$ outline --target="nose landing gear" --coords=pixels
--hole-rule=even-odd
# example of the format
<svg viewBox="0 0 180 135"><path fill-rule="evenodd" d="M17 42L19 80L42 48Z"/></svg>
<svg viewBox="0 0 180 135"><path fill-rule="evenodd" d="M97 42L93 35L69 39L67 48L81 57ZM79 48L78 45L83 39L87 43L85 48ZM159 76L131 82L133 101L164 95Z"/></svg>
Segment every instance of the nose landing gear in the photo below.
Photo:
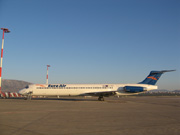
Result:
<svg viewBox="0 0 180 135"><path fill-rule="evenodd" d="M32 95L30 95L34 92L31 91L29 93L28 91L26 98L25 96L24 100L31 100L32 99Z"/></svg>

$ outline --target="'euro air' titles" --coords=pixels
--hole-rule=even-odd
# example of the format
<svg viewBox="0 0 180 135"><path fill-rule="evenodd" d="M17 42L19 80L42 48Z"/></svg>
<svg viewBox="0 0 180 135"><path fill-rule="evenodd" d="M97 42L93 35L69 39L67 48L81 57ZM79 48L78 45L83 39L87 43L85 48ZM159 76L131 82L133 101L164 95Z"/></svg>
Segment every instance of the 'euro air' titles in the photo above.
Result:
<svg viewBox="0 0 180 135"><path fill-rule="evenodd" d="M65 84L55 85L53 85L49 84L48 87L59 88L65 88L67 86Z"/></svg>

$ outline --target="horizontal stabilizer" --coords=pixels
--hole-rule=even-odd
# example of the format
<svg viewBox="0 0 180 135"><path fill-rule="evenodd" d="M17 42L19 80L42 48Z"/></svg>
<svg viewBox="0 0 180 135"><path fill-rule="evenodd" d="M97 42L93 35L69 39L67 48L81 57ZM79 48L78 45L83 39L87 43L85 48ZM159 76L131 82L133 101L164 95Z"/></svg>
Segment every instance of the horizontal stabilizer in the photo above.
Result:
<svg viewBox="0 0 180 135"><path fill-rule="evenodd" d="M175 71L177 70L163 70L161 71L151 71L155 74L160 73L170 72Z"/></svg>

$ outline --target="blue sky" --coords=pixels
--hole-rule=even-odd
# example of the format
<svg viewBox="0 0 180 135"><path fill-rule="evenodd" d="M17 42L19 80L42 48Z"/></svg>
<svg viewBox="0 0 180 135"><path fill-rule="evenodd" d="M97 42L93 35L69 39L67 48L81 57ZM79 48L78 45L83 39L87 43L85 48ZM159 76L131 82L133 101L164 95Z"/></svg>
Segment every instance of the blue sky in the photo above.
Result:
<svg viewBox="0 0 180 135"><path fill-rule="evenodd" d="M168 73L164 74L157 84L160 89L180 89L180 0L50 0L33 0L29 1L21 0L0 0L0 27L10 28L11 33L5 35L3 66L2 78L7 79L13 79L22 80L34 83L46 83L46 64L52 65L49 69L49 83L136 83L143 80L149 73L152 70L176 69L176 72ZM2 38L2 30L0 35Z"/></svg>

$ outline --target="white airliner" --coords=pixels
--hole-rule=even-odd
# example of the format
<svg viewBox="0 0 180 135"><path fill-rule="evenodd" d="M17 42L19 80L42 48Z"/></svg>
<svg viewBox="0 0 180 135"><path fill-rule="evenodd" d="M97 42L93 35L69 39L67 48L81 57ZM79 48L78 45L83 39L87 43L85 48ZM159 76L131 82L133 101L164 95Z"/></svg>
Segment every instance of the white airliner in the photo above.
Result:
<svg viewBox="0 0 180 135"><path fill-rule="evenodd" d="M20 94L25 96L25 98L31 98L31 96L54 96L58 97L63 96L97 96L99 101L104 101L104 97L113 96L127 95L131 95L140 93L159 88L155 85L158 80L163 73L167 72L176 71L174 70L163 70L161 71L151 71L150 73L143 81L136 84L47 84L49 85L43 84L34 84L27 86L23 89L19 91Z"/></svg>

